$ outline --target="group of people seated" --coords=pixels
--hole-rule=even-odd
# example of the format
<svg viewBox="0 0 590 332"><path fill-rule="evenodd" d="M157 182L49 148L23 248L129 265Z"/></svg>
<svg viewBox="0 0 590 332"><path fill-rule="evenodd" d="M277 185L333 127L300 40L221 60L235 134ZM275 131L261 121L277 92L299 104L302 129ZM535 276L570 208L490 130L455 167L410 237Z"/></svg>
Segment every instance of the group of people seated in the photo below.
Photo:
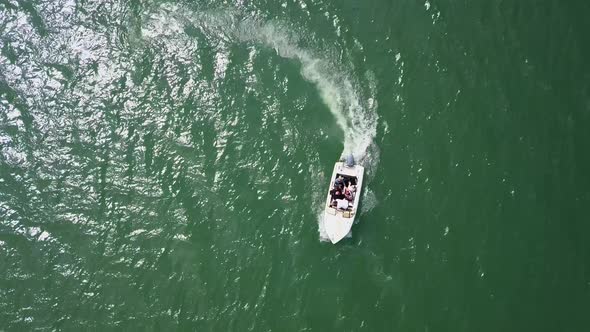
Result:
<svg viewBox="0 0 590 332"><path fill-rule="evenodd" d="M334 188L330 190L331 200L330 206L338 209L347 210L349 207L349 202L353 202L355 197L356 191L356 178L345 178L340 175L336 179L334 183Z"/></svg>

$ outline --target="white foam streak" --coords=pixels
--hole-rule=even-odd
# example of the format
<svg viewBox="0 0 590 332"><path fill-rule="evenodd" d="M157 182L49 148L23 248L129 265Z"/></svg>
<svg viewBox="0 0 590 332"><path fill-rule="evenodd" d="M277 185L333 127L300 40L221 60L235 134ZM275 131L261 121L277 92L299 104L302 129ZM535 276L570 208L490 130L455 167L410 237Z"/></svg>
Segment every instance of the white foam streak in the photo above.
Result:
<svg viewBox="0 0 590 332"><path fill-rule="evenodd" d="M322 100L334 117L336 123L342 129L344 137L343 156L353 154L356 160L365 166L367 171L366 178L370 178L379 159L379 151L373 141L377 131L377 103L375 99L376 81L370 72L365 73L364 86L370 95L366 98L361 97L358 81L350 78L353 73L342 68L351 67L344 64L337 64L334 59L324 58L309 50L298 46L300 38L290 30L272 22L264 22L251 18L241 19L243 13L231 10L193 13L174 6L164 6L164 11L152 16L150 21L142 31L144 37L153 38L165 36L171 39L180 37L185 25L192 25L199 28L206 38L224 43L238 42L259 44L274 49L280 57L297 61L301 64L301 74L304 79L315 85ZM324 208L318 211L318 229L320 241L329 241L324 226ZM374 195L368 190L364 197L369 199L361 214L370 211L377 203ZM314 200L318 202L318 207L323 206L325 187L314 188L315 193L321 193L319 198ZM184 47L174 51L182 52ZM327 182L322 179L318 184Z"/></svg>
<svg viewBox="0 0 590 332"><path fill-rule="evenodd" d="M258 42L276 50L277 54L284 58L297 60L302 66L301 72L303 77L316 86L323 101L334 116L337 124L344 132L344 147L343 156L352 153L357 160L364 157L376 134L377 117L373 109L376 105L363 105L353 84L344 74L335 68L329 61L315 56L307 50L297 47L296 39L287 31L271 23L260 24L251 20L245 20L240 23L237 33L240 40Z"/></svg>
<svg viewBox="0 0 590 332"><path fill-rule="evenodd" d="M224 42L250 42L263 45L275 50L280 57L296 60L301 64L301 73L303 78L315 85L322 100L334 116L336 122L343 132L344 136L344 148L343 155L353 154L358 161L363 159L376 134L377 123L376 102L371 98L367 98L367 102L363 103L357 92L357 88L344 71L328 59L317 56L309 50L298 47L299 37L289 30L273 22L261 22L252 18L240 19L241 14L233 10L194 13L187 15L187 11L179 7L167 6L164 11L150 17L152 21L149 25L152 29L143 29L143 36L150 38L155 38L159 36L175 36L183 30L182 25L191 24L199 28L210 38L215 38ZM373 86L375 82L369 82L369 86Z"/></svg>

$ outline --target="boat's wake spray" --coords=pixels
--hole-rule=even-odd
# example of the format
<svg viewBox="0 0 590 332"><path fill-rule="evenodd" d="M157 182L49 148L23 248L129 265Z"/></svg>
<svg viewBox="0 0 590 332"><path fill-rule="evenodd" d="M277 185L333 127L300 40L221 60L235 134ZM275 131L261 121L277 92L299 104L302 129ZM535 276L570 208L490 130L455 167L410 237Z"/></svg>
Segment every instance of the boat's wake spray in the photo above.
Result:
<svg viewBox="0 0 590 332"><path fill-rule="evenodd" d="M296 60L301 64L301 74L304 79L315 85L323 102L334 116L336 122L343 132L343 155L347 164L354 165L355 161L366 168L368 181L371 177L379 158L379 152L374 142L377 130L376 80L371 72L364 73L362 86L357 80L359 77L353 73L352 66L344 66L351 69L343 70L342 64L337 64L334 59L319 57L318 54L329 54L329 52L314 52L299 46L301 38L291 30L277 22L264 22L255 18L249 17L234 9L199 12L194 12L178 6L164 4L161 11L150 16L142 30L143 37L155 38L166 36L173 38L184 31L184 26L191 25L205 32L209 36L214 35L226 42L250 42L264 45L275 50L280 57ZM320 216L319 221L320 238L322 238L322 221ZM359 87L367 87L366 92ZM323 193L319 196L324 198ZM365 96L361 96L362 91Z"/></svg>

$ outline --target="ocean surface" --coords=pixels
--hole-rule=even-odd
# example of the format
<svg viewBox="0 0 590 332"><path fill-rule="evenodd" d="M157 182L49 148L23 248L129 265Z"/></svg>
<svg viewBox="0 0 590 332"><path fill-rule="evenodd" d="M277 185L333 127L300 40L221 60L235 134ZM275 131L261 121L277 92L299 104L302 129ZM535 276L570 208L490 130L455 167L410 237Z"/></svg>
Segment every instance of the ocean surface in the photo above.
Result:
<svg viewBox="0 0 590 332"><path fill-rule="evenodd" d="M0 0L0 331L590 331L590 3L586 1L325 0L213 1L78 0ZM336 245L326 241L321 212L335 160L350 152L366 169L361 205L351 235Z"/></svg>

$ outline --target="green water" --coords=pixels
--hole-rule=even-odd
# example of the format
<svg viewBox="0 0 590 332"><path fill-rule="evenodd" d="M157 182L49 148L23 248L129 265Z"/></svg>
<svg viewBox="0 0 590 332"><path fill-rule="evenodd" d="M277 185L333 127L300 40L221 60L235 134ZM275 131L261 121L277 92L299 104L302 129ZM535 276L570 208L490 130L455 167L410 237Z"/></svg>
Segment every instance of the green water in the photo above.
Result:
<svg viewBox="0 0 590 332"><path fill-rule="evenodd" d="M590 229L590 60L588 5L585 1L340 1L314 0L177 2L153 1L0 0L0 331L59 330L226 331L590 331L590 249L586 242ZM353 153L367 169L360 211L350 236L334 246L325 240L320 211L333 166L342 153Z"/></svg>

